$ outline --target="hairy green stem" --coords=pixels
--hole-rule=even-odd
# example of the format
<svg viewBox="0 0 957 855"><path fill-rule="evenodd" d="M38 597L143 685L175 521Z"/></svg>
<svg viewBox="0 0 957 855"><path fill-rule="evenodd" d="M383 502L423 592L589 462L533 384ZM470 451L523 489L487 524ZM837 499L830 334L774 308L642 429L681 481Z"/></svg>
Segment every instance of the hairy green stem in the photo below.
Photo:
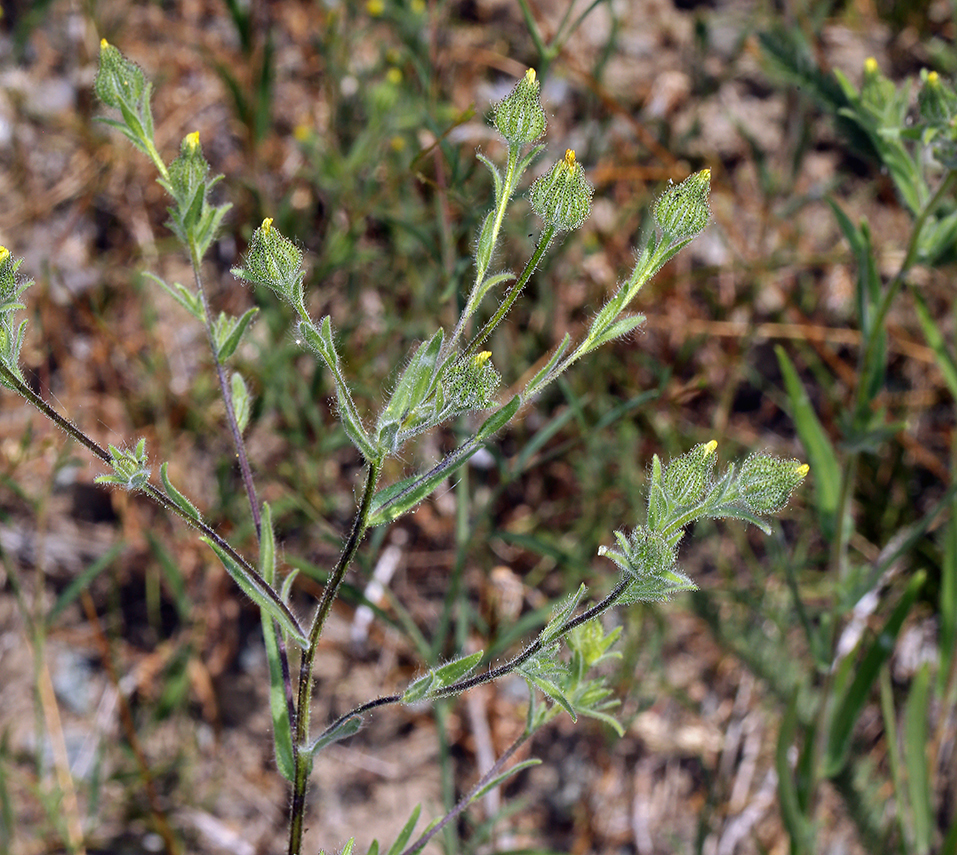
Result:
<svg viewBox="0 0 957 855"><path fill-rule="evenodd" d="M310 709L313 685L312 672L319 640L326 620L344 579L368 526L368 519L381 465L376 462L369 462L366 484L349 537L333 572L327 581L318 604L309 633L308 646L303 652L300 665L293 745L294 773L293 790L290 809L290 830L288 855L300 855L305 818L305 801L309 775L312 766L311 757L306 754L309 739Z"/></svg>
<svg viewBox="0 0 957 855"><path fill-rule="evenodd" d="M520 147L510 146L509 149L505 176L503 180L501 196L495 209L490 241L491 245L490 260L494 253L506 209L515 189L518 178L517 169ZM442 348L443 354L451 352L455 343L462 335L466 324L477 308L476 295L480 293L481 287L485 280L488 268L487 264L482 268L477 268L474 282L468 300L452 333Z"/></svg>
<svg viewBox="0 0 957 855"><path fill-rule="evenodd" d="M536 639L517 655L499 667L450 685L432 695L433 698L451 697L475 687L501 678L512 672L542 650L543 646L541 639ZM566 621L553 637L552 641L603 613L617 603L631 583L633 578L626 575L617 583L615 587L606 597L577 616ZM332 733L347 720L363 714L377 708L401 702L403 694L395 694L378 698L357 707L338 718L323 731L320 738Z"/></svg>
<svg viewBox="0 0 957 855"><path fill-rule="evenodd" d="M464 352L467 356L475 353L480 345L484 342L509 310L537 268L541 260L555 236L556 230L554 226L547 226L543 231L535 250L526 265L521 275L512 285L495 313L468 345Z"/></svg>
<svg viewBox="0 0 957 855"><path fill-rule="evenodd" d="M444 817L401 853L401 855L413 855L423 849L434 836L442 830L451 821L461 814L472 802L480 791L500 773L508 761L525 742L529 739L532 734L525 730L506 750L483 776L474 784L472 788Z"/></svg>

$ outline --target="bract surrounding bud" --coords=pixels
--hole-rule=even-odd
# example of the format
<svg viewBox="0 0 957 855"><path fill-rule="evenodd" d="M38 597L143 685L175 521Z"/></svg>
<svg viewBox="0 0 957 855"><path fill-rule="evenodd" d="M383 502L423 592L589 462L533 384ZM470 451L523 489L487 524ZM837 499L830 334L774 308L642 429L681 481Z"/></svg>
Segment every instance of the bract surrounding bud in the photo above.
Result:
<svg viewBox="0 0 957 855"><path fill-rule="evenodd" d="M272 225L272 218L267 218L251 237L248 250L244 260L244 267L231 270L234 275L252 284L264 285L298 306L297 292L301 279L302 252L294 243L280 234Z"/></svg>
<svg viewBox="0 0 957 855"><path fill-rule="evenodd" d="M802 482L809 472L809 466L794 459L783 459L763 454L755 454L748 457L741 466L737 479L737 483L742 499L752 511L762 514L769 514L778 512L786 505L794 489Z"/></svg>
<svg viewBox="0 0 957 855"><path fill-rule="evenodd" d="M704 229L710 218L708 199L710 187L710 169L704 169L692 175L677 185L670 185L658 199L654 208L654 217L666 240L670 241L693 238Z"/></svg>
<svg viewBox="0 0 957 855"><path fill-rule="evenodd" d="M189 205L197 188L204 182L210 167L203 155L198 132L193 132L184 138L181 145L180 154L169 166L170 185L173 196L182 204Z"/></svg>
<svg viewBox="0 0 957 855"><path fill-rule="evenodd" d="M560 161L547 173L539 177L533 184L530 191L530 202L533 209L544 222L559 231L570 231L579 228L590 213L592 193L594 189L585 176L582 166L577 162L574 150L568 149L564 158Z"/></svg>
<svg viewBox="0 0 957 855"><path fill-rule="evenodd" d="M141 69L135 64L122 55L120 51L103 39L101 43L99 68L95 78L94 88L99 98L111 108L120 109L121 103L128 106L137 104L147 92L147 81Z"/></svg>
<svg viewBox="0 0 957 855"><path fill-rule="evenodd" d="M546 124L546 115L539 98L540 85L537 79L534 69L528 69L524 77L515 86L504 100L497 105L494 115L494 125L501 135L513 146L519 147L536 141L544 135Z"/></svg>

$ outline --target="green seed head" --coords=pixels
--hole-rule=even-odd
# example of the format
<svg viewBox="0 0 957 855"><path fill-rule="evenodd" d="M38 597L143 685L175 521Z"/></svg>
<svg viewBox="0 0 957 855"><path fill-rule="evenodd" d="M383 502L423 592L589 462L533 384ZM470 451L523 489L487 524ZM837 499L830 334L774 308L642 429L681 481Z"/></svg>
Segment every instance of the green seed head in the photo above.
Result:
<svg viewBox="0 0 957 855"><path fill-rule="evenodd" d="M546 126L546 115L539 98L540 86L534 69L528 69L524 77L515 86L504 100L498 104L495 110L493 122L495 127L511 146L519 147L534 142L543 136Z"/></svg>
<svg viewBox="0 0 957 855"><path fill-rule="evenodd" d="M568 148L564 158L560 161L547 173L539 177L533 184L530 191L530 202L533 209L542 220L559 231L570 231L579 228L590 213L592 195L594 189L585 176L584 171L573 150Z"/></svg>

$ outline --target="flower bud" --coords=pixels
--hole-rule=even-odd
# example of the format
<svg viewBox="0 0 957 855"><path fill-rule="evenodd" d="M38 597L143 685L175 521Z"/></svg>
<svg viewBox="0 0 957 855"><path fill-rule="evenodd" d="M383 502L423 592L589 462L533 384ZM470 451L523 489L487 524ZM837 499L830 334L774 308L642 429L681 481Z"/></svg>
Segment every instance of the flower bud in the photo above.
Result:
<svg viewBox="0 0 957 855"><path fill-rule="evenodd" d="M794 489L802 482L809 472L809 466L794 459L783 459L764 454L753 454L747 458L741 466L737 479L737 484L741 498L750 509L759 514L769 514L778 512L786 505Z"/></svg>
<svg viewBox="0 0 957 855"><path fill-rule="evenodd" d="M95 78L94 89L99 98L108 106L119 110L122 103L130 107L134 107L147 92L148 86L145 76L139 67L122 55L120 51L103 39L101 43L98 71Z"/></svg>
<svg viewBox="0 0 957 855"><path fill-rule="evenodd" d="M875 114L879 116L883 115L889 106L893 104L896 97L896 86L881 73L879 65L874 57L870 57L865 60L863 77L860 93L861 103Z"/></svg>
<svg viewBox="0 0 957 855"><path fill-rule="evenodd" d="M460 358L451 366L440 388L440 393L456 413L487 409L495 405L495 393L502 379L490 361L491 351L483 351L468 357Z"/></svg>
<svg viewBox="0 0 957 855"><path fill-rule="evenodd" d="M704 229L710 218L708 199L710 187L710 169L704 169L692 175L677 185L670 185L658 199L654 208L655 221L667 240L671 241L694 237Z"/></svg>
<svg viewBox="0 0 957 855"><path fill-rule="evenodd" d="M20 295L32 282L24 281L16 274L23 260L14 257L6 247L0 246L0 312L6 312L23 307L17 302Z"/></svg>
<svg viewBox="0 0 957 855"><path fill-rule="evenodd" d="M678 507L693 504L700 500L710 480L716 459L714 453L717 447L717 442L713 441L698 445L691 451L671 461L665 470L663 476L663 487L668 498Z"/></svg>
<svg viewBox="0 0 957 855"><path fill-rule="evenodd" d="M197 188L204 182L210 167L203 155L198 131L186 135L181 144L180 155L169 165L170 188L174 197L182 204L190 204Z"/></svg>
<svg viewBox="0 0 957 855"><path fill-rule="evenodd" d="M921 75L923 84L918 96L918 104L922 118L931 125L940 126L948 124L957 111L957 97L951 87L943 85L938 73L934 71L927 72L923 71Z"/></svg>
<svg viewBox="0 0 957 855"><path fill-rule="evenodd" d="M592 193L594 189L585 176L582 166L576 160L575 151L568 149L563 160L559 161L549 172L539 177L533 184L530 191L530 202L533 209L544 222L559 231L569 231L579 228L590 213Z"/></svg>
<svg viewBox="0 0 957 855"><path fill-rule="evenodd" d="M294 304L298 304L297 291L301 278L302 252L294 243L280 234L272 225L273 219L267 218L251 237L243 268L232 269L232 273L245 281L270 288Z"/></svg>
<svg viewBox="0 0 957 855"><path fill-rule="evenodd" d="M534 69L528 69L524 77L515 86L504 100L498 104L495 110L493 122L500 134L513 146L520 147L540 139L544 133L546 125L546 115L539 98L540 85L537 79Z"/></svg>

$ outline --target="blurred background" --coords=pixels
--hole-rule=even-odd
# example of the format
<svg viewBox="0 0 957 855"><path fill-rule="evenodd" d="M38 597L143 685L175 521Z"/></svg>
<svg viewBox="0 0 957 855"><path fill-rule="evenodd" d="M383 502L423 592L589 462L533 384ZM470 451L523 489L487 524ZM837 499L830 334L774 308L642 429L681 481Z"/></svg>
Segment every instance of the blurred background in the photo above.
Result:
<svg viewBox="0 0 957 855"><path fill-rule="evenodd" d="M194 130L233 210L204 267L214 309L261 311L237 363L256 398L247 440L260 498L271 502L286 569L300 568L294 599L304 614L336 556L353 512L360 461L333 418L329 376L296 346L287 308L231 277L253 229L267 216L306 250L308 304L315 318L331 313L360 410L371 414L412 346L454 319L471 282L470 250L493 191L476 149L501 163L505 155L486 118L527 67L537 68L550 124L536 174L573 147L596 188L592 218L550 255L489 346L506 385L517 390L566 331L576 335L632 266L657 191L700 168L711 168L713 224L645 288L634 308L649 317L641 332L606 347L553 386L449 487L363 547L318 655L315 721L327 721L373 696L403 688L428 662L483 648L501 657L546 620L549 602L585 582L600 597L616 578L596 549L642 519L651 455L672 456L715 438L722 466L759 449L812 462L811 476L768 536L734 523L699 524L680 561L701 589L670 604L620 610L622 660L606 673L622 700L623 739L598 722L558 720L530 745L543 764L520 773L430 844L435 853L957 853L954 626L957 616L957 536L954 531L953 234L900 278L915 223L876 147L847 119L849 97L834 72L859 88L871 56L911 116L921 68L954 74L955 6L946 0L595 0L371 0L365 4L319 0L5 0L0 25L0 244L26 261L24 377L101 445L146 437L151 457L246 556L257 549L201 327L148 277L189 283L188 262L165 226L167 201L149 162L106 125L92 89L101 37L138 63L153 82L157 148L168 162ZM143 499L93 485L101 469L51 425L3 390L0 420L0 853L285 852L286 790L273 758L260 617L193 533ZM379 710L357 736L322 753L314 769L307 848L334 850L354 834L363 854L375 837L387 849L418 803L426 820L449 808L523 728L526 693L519 679L432 708ZM523 197L514 202L498 264L521 269L539 228ZM468 426L448 425L384 473L392 481L438 460ZM943 175L917 153L932 189ZM373 572L386 580L383 594L365 594Z"/></svg>

